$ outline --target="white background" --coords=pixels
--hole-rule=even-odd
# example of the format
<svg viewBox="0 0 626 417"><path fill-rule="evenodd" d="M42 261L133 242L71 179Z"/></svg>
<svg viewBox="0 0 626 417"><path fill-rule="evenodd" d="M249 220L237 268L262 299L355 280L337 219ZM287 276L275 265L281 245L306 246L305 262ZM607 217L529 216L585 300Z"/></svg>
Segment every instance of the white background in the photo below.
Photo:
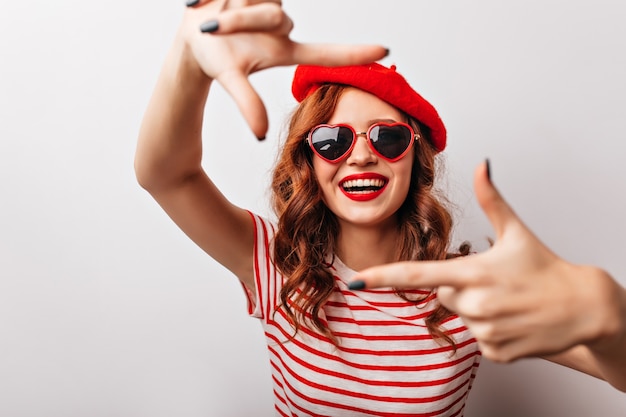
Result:
<svg viewBox="0 0 626 417"><path fill-rule="evenodd" d="M244 297L237 280L193 245L134 181L133 156L138 128L161 63L184 8L183 2L42 0L1 1L0 12L0 417L70 417L271 416L273 412L269 371L262 333L257 321L247 317ZM625 235L626 119L626 8L621 1L594 0L462 1L285 0L285 8L297 23L292 37L301 41L386 44L392 51L385 64L393 63L439 110L450 131L447 153L448 190L458 207L456 236L482 248L491 228L475 204L471 188L472 169L487 157L491 158L494 181L524 219L557 253L572 261L601 265L626 285ZM291 67L258 73L252 78L270 110L271 129L266 142L257 144L228 96L216 87L207 108L205 167L233 202L267 215L267 180L286 116L295 103L290 95ZM626 397L605 383L540 360L524 360L511 365L495 365L485 360L467 407L466 416L625 416Z"/></svg>

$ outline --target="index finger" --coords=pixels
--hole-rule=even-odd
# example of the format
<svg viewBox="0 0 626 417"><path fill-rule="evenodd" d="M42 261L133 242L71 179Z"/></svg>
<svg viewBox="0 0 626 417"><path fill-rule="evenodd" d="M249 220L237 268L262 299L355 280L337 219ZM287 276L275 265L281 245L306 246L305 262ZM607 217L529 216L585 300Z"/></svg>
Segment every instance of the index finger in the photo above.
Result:
<svg viewBox="0 0 626 417"><path fill-rule="evenodd" d="M330 44L294 43L292 57L293 61L292 64L319 65L320 66L342 66L368 64L386 57L390 50L380 45L364 45Z"/></svg>
<svg viewBox="0 0 626 417"><path fill-rule="evenodd" d="M480 255L471 256L439 261L409 261L399 262L368 268L358 273L349 284L349 289L359 289L384 287L405 288L432 288L442 286L449 286L457 288L475 284L481 274L475 272L478 265L476 258Z"/></svg>
<svg viewBox="0 0 626 417"><path fill-rule="evenodd" d="M245 74L235 71L231 71L221 74L218 80L227 92L232 96L244 118L253 132L260 141L264 139L268 129L268 118L266 109L264 104L260 97L249 81Z"/></svg>

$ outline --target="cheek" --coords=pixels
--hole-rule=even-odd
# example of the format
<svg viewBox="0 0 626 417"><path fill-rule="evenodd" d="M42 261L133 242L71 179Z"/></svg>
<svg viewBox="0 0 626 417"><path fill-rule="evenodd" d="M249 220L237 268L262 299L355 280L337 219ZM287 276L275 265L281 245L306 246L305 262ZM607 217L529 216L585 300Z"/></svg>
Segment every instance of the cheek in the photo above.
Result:
<svg viewBox="0 0 626 417"><path fill-rule="evenodd" d="M318 158L314 157L312 159L312 164L315 177L319 180L320 174L321 173L322 169L320 162L321 162Z"/></svg>
<svg viewBox="0 0 626 417"><path fill-rule="evenodd" d="M396 172L397 177L399 194L403 195L402 201L406 200L409 196L409 193L411 189L412 178L413 174L413 166L412 162L407 164L400 169ZM417 167L414 168L417 169Z"/></svg>
<svg viewBox="0 0 626 417"><path fill-rule="evenodd" d="M323 188L330 182L331 182L337 170L335 166L319 159L315 157L313 159L313 168L315 177L319 185Z"/></svg>
<svg viewBox="0 0 626 417"><path fill-rule="evenodd" d="M414 156L405 160L401 161L402 165L398 166L397 176L401 179L404 186L406 184L407 190L411 182L411 179L413 175L413 168L418 169L418 167L414 167Z"/></svg>
<svg viewBox="0 0 626 417"><path fill-rule="evenodd" d="M408 170L407 171L401 178L400 184L399 184L403 194L405 199L408 195L410 189L411 183L411 172L412 171Z"/></svg>

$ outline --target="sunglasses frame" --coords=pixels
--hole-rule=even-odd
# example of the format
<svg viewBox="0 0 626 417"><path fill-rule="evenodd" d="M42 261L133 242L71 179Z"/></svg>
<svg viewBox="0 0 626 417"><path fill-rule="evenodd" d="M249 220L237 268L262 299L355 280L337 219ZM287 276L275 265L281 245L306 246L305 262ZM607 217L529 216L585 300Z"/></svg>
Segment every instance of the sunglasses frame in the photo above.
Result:
<svg viewBox="0 0 626 417"><path fill-rule="evenodd" d="M358 132L351 126L347 124L320 124L313 127L309 132L305 139L313 153L325 161L334 164L341 162L352 152L357 142L358 136L365 136L367 144L375 154L385 160L391 162L395 162L403 158L413 147L413 143L419 140L420 134L415 132L413 128L409 124L402 122L396 122L390 123L382 122L378 122L371 125L366 132ZM313 133L318 129L324 127L335 128L342 127L348 128L353 134L353 140L346 152L336 159L328 159L322 155L316 150L312 140ZM408 129L412 138L407 147L400 155L394 158L389 158L383 155L375 148L370 136L372 129L379 126L388 127L401 126Z"/></svg>

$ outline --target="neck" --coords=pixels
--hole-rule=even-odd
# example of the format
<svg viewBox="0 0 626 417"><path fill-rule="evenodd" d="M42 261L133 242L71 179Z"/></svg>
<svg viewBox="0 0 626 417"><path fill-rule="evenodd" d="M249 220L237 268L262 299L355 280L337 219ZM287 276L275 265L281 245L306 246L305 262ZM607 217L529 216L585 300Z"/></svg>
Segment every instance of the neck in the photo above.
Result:
<svg viewBox="0 0 626 417"><path fill-rule="evenodd" d="M370 267L396 261L396 255L397 240L399 236L396 227L365 226L340 224L340 230L337 242L336 254L346 266L357 271Z"/></svg>

